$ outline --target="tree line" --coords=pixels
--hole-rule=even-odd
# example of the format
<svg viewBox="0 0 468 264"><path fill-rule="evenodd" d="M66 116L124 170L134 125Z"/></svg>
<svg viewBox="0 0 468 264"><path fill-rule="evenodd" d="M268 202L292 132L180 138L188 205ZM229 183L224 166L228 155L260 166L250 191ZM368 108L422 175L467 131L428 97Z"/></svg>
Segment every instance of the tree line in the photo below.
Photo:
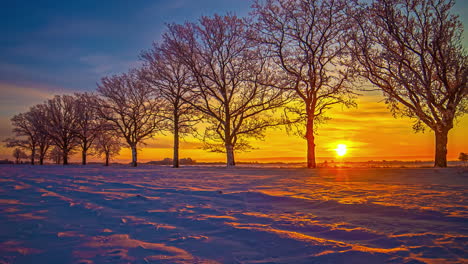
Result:
<svg viewBox="0 0 468 264"><path fill-rule="evenodd" d="M123 141L132 151L132 166L137 166L138 147L161 131L171 131L174 137L173 167L179 167L179 140L183 135L196 134L201 138L206 150L226 153L227 167L235 166L235 153L252 148L248 139L264 139L266 129L284 125L288 131L304 137L307 142L307 167L316 168L315 141L319 125L328 120L327 111L335 105L353 106L360 90L380 90L389 109L395 117L405 116L415 121L413 127L417 132L428 128L435 133L435 167L447 167L447 134L453 127L457 119L468 111L467 102L467 54L462 42L463 27L458 16L452 13L454 0L377 0L366 2L340 0L254 0L249 16L242 18L232 14L204 16L193 22L167 25L160 40L140 55L143 65L122 74L104 77L98 85L97 92L56 96L12 118L13 130L17 137L8 141L7 146L17 146L29 150L32 165L37 155L40 165L51 147L60 152L63 164L67 164L69 153L80 149L84 165L89 150L93 149L109 158L120 150Z"/></svg>

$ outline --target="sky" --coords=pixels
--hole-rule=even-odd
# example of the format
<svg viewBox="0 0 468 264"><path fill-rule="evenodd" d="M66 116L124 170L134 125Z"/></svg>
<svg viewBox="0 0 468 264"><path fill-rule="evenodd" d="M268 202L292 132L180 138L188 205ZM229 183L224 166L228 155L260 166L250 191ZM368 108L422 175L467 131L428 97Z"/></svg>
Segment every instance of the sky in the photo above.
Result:
<svg viewBox="0 0 468 264"><path fill-rule="evenodd" d="M181 23L195 20L202 15L233 13L243 17L249 13L250 0L132 0L97 1L93 0L69 1L46 0L40 1L17 0L4 2L0 11L0 98L0 140L13 136L9 119L15 114L26 111L30 106L40 103L56 94L90 91L94 91L101 78L108 75L121 73L141 64L138 57L142 50L149 49L153 41L158 41L166 23ZM409 119L396 119L392 117L378 93L367 93L358 98L358 107L353 109L334 108L328 115L333 119L320 127L317 136L317 154L320 160L336 159L334 148L339 144L347 144L349 153L341 159L355 160L406 159L432 159L435 138L431 132L413 133ZM306 149L305 140L297 136L287 134L284 129L277 129L268 132L264 141L251 141L256 148L248 152L236 154L239 161L305 161ZM139 154L140 161L159 160L172 155L172 140L169 132L148 141ZM457 121L457 126L449 133L448 159L455 160L460 152L468 152L468 115ZM201 143L192 138L186 138L182 144L181 156L201 161L224 161L223 154L207 152L201 149ZM466 30L468 23L468 4L458 1L454 10L459 14ZM130 160L130 150L124 149L116 160L124 162ZM0 159L11 158L11 150L1 146ZM465 31L464 45L468 48L468 35Z"/></svg>

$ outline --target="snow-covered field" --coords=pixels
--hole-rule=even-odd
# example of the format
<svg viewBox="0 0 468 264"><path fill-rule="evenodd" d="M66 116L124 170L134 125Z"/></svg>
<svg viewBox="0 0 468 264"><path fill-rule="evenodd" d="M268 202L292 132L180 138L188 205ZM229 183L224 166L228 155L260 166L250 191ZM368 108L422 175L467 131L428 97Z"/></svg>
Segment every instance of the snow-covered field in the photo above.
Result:
<svg viewBox="0 0 468 264"><path fill-rule="evenodd" d="M0 263L427 263L468 263L468 170L459 168L443 169L320 169L241 168L233 169L202 167L171 168L146 166L135 168L121 167L83 166L0 166Z"/></svg>

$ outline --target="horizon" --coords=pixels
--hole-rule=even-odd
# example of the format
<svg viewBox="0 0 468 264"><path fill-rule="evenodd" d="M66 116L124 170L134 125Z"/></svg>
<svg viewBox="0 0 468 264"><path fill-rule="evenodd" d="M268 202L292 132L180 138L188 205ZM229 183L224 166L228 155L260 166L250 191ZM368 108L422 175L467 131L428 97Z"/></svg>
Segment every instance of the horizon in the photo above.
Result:
<svg viewBox="0 0 468 264"><path fill-rule="evenodd" d="M316 159L318 164L323 164L324 162L331 163L360 163L373 162L377 163L386 162L405 162L428 163L433 162L433 157L429 156L395 156L369 157L361 156L344 158L335 156L323 157L318 156ZM236 163L269 164L306 164L307 162L305 157L298 156L294 157L268 157L253 159L236 158ZM189 158L193 160L198 164L225 163L225 159L205 159L207 158L198 159L191 157L182 156L181 159ZM139 164L146 164L150 162L157 162L168 158L172 160L172 158L168 156L164 157L160 157L139 159ZM131 163L131 158L116 158L111 160L111 164L127 164ZM73 154L69 160L70 164L81 164L81 159L80 154ZM102 159L92 156L88 159L89 164L100 164L104 162ZM447 162L460 162L459 158L448 158ZM5 158L0 158L2 160L14 161L10 156ZM50 160L46 160L45 164L50 164L54 165L54 162ZM27 159L23 159L24 164L27 164L28 160ZM189 165L180 165L183 166L191 166Z"/></svg>

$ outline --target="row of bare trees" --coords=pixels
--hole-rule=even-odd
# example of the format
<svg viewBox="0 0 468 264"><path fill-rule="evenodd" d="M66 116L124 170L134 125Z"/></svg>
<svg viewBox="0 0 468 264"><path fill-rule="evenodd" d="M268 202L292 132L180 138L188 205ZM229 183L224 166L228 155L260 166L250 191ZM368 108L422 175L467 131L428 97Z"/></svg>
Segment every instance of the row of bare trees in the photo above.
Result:
<svg viewBox="0 0 468 264"><path fill-rule="evenodd" d="M68 154L76 145L81 148L85 164L87 152L104 127L125 141L132 151L132 165L137 166L137 147L160 131L169 130L174 136L174 167L178 167L179 138L184 135L197 133L195 127L204 127L204 132L199 134L208 150L226 153L227 166L235 166L235 153L251 148L249 138L263 139L267 128L283 125L307 139L307 166L315 169L315 140L318 125L329 119L326 115L327 110L336 105L355 106L356 85L382 91L388 106L395 116L406 116L415 119L414 130L432 129L436 135L435 166L447 167L447 136L457 118L467 112L467 54L462 44L462 26L458 17L451 13L454 4L453 0L375 0L370 3L341 0L254 0L249 18L241 18L230 14L222 16L202 17L197 21L168 25L160 41L141 54L143 66L123 74L103 78L97 89L98 95L58 96L30 110L43 114L44 118L30 118L34 127L46 131L47 138L63 152L64 164ZM25 114L20 114L12 119L17 135L30 138L24 143L34 153L37 147L40 158L44 148L41 139L32 141L35 131L17 133Z"/></svg>
<svg viewBox="0 0 468 264"><path fill-rule="evenodd" d="M87 93L80 94L56 96L40 104L33 106L27 112L16 115L11 119L13 127L13 131L16 137L5 140L8 147L16 147L30 152L31 165L36 164L36 159L42 165L48 153L50 158L57 162L62 161L64 165L68 164L69 154L79 149L82 154L82 164L86 165L88 152L92 148L94 154L105 157L107 166L111 157L120 151L120 142L116 140L114 130L111 124L107 122L98 115L97 107L98 97Z"/></svg>

